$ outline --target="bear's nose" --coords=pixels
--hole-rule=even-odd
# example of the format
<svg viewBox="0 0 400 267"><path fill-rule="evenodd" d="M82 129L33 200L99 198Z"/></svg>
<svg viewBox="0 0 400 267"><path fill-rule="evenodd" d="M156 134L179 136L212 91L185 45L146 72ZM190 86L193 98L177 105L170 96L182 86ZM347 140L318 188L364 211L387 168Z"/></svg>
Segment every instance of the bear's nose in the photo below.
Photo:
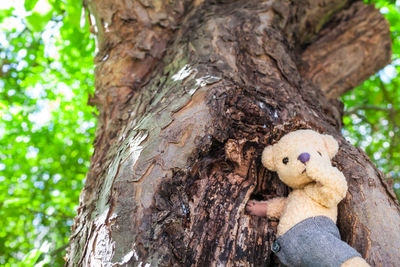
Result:
<svg viewBox="0 0 400 267"><path fill-rule="evenodd" d="M303 164L307 162L307 160L308 162L310 158L310 154L308 153L301 153L298 157L297 159L303 163Z"/></svg>

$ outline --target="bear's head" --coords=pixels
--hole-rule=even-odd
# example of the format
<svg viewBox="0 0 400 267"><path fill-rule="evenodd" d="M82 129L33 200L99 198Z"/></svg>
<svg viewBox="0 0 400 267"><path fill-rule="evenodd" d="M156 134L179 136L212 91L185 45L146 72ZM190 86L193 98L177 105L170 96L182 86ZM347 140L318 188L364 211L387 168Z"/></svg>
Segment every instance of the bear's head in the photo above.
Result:
<svg viewBox="0 0 400 267"><path fill-rule="evenodd" d="M284 136L275 144L265 148L262 154L262 163L267 169L277 172L281 180L287 185L292 188L301 188L313 181L306 175L306 168L307 162L312 161L314 158L319 157L329 162L334 157L338 150L338 143L332 136L320 134L312 130L297 130Z"/></svg>

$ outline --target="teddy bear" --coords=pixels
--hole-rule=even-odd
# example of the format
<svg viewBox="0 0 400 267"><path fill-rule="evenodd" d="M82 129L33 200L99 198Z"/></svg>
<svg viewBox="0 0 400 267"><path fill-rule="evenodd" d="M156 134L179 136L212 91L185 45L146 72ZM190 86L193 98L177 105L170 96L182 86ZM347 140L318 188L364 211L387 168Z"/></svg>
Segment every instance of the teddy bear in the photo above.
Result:
<svg viewBox="0 0 400 267"><path fill-rule="evenodd" d="M262 152L262 163L267 169L277 172L280 180L292 189L287 198L280 197L264 201L249 201L245 208L250 215L263 216L279 219L277 230L277 239L272 245L271 249L278 257L283 265L290 266L335 266L339 267L356 266L370 266L357 251L341 240L339 231L336 225L337 215L337 205L347 194L347 182L343 174L335 167L331 166L331 160L338 151L338 143L332 136L321 134L312 130L299 130L289 133L282 137L276 144L268 146Z"/></svg>

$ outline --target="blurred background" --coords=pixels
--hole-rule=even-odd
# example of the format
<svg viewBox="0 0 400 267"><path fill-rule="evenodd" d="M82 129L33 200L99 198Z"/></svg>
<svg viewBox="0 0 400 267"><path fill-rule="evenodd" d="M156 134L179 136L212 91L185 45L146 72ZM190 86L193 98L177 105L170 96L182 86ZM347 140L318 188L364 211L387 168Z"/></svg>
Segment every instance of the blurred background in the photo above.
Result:
<svg viewBox="0 0 400 267"><path fill-rule="evenodd" d="M2 0L0 10L0 218L0 266L63 266L70 230L79 200L79 194L83 186L91 155L97 112L95 108L87 105L88 98L94 91L94 68L93 59L96 52L95 39L90 33L86 14L81 1L73 0ZM376 6L391 24L393 47L392 63L358 87L343 96L345 111L343 134L349 142L365 150L380 170L384 172L400 198L400 90L396 90L400 84L399 70L400 62L399 34L400 26L400 1L364 1Z"/></svg>

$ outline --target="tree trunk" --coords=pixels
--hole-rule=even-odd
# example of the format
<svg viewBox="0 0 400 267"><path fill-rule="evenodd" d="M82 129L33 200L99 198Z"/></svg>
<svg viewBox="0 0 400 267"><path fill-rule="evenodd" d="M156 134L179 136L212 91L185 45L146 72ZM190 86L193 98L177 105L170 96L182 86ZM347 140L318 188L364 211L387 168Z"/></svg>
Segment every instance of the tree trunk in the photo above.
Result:
<svg viewBox="0 0 400 267"><path fill-rule="evenodd" d="M400 261L400 208L392 190L364 152L348 144L341 135L342 104L334 98L353 87L390 61L390 41L389 25L376 9L358 2L334 0L270 1L177 0L173 1L151 0L128 1L116 0L88 0L86 4L90 12L99 47L96 63L96 93L90 102L97 105L100 115L94 144L95 150L73 227L67 262L67 266L278 266L279 262L269 249L275 237L277 221L247 215L244 209L248 199L264 199L287 195L289 189L278 180L276 175L261 166L260 157L262 149L290 131L307 127L333 136L340 142L340 150L333 163L346 175L350 191L340 205L338 223L343 239L358 250L372 266L396 266Z"/></svg>

